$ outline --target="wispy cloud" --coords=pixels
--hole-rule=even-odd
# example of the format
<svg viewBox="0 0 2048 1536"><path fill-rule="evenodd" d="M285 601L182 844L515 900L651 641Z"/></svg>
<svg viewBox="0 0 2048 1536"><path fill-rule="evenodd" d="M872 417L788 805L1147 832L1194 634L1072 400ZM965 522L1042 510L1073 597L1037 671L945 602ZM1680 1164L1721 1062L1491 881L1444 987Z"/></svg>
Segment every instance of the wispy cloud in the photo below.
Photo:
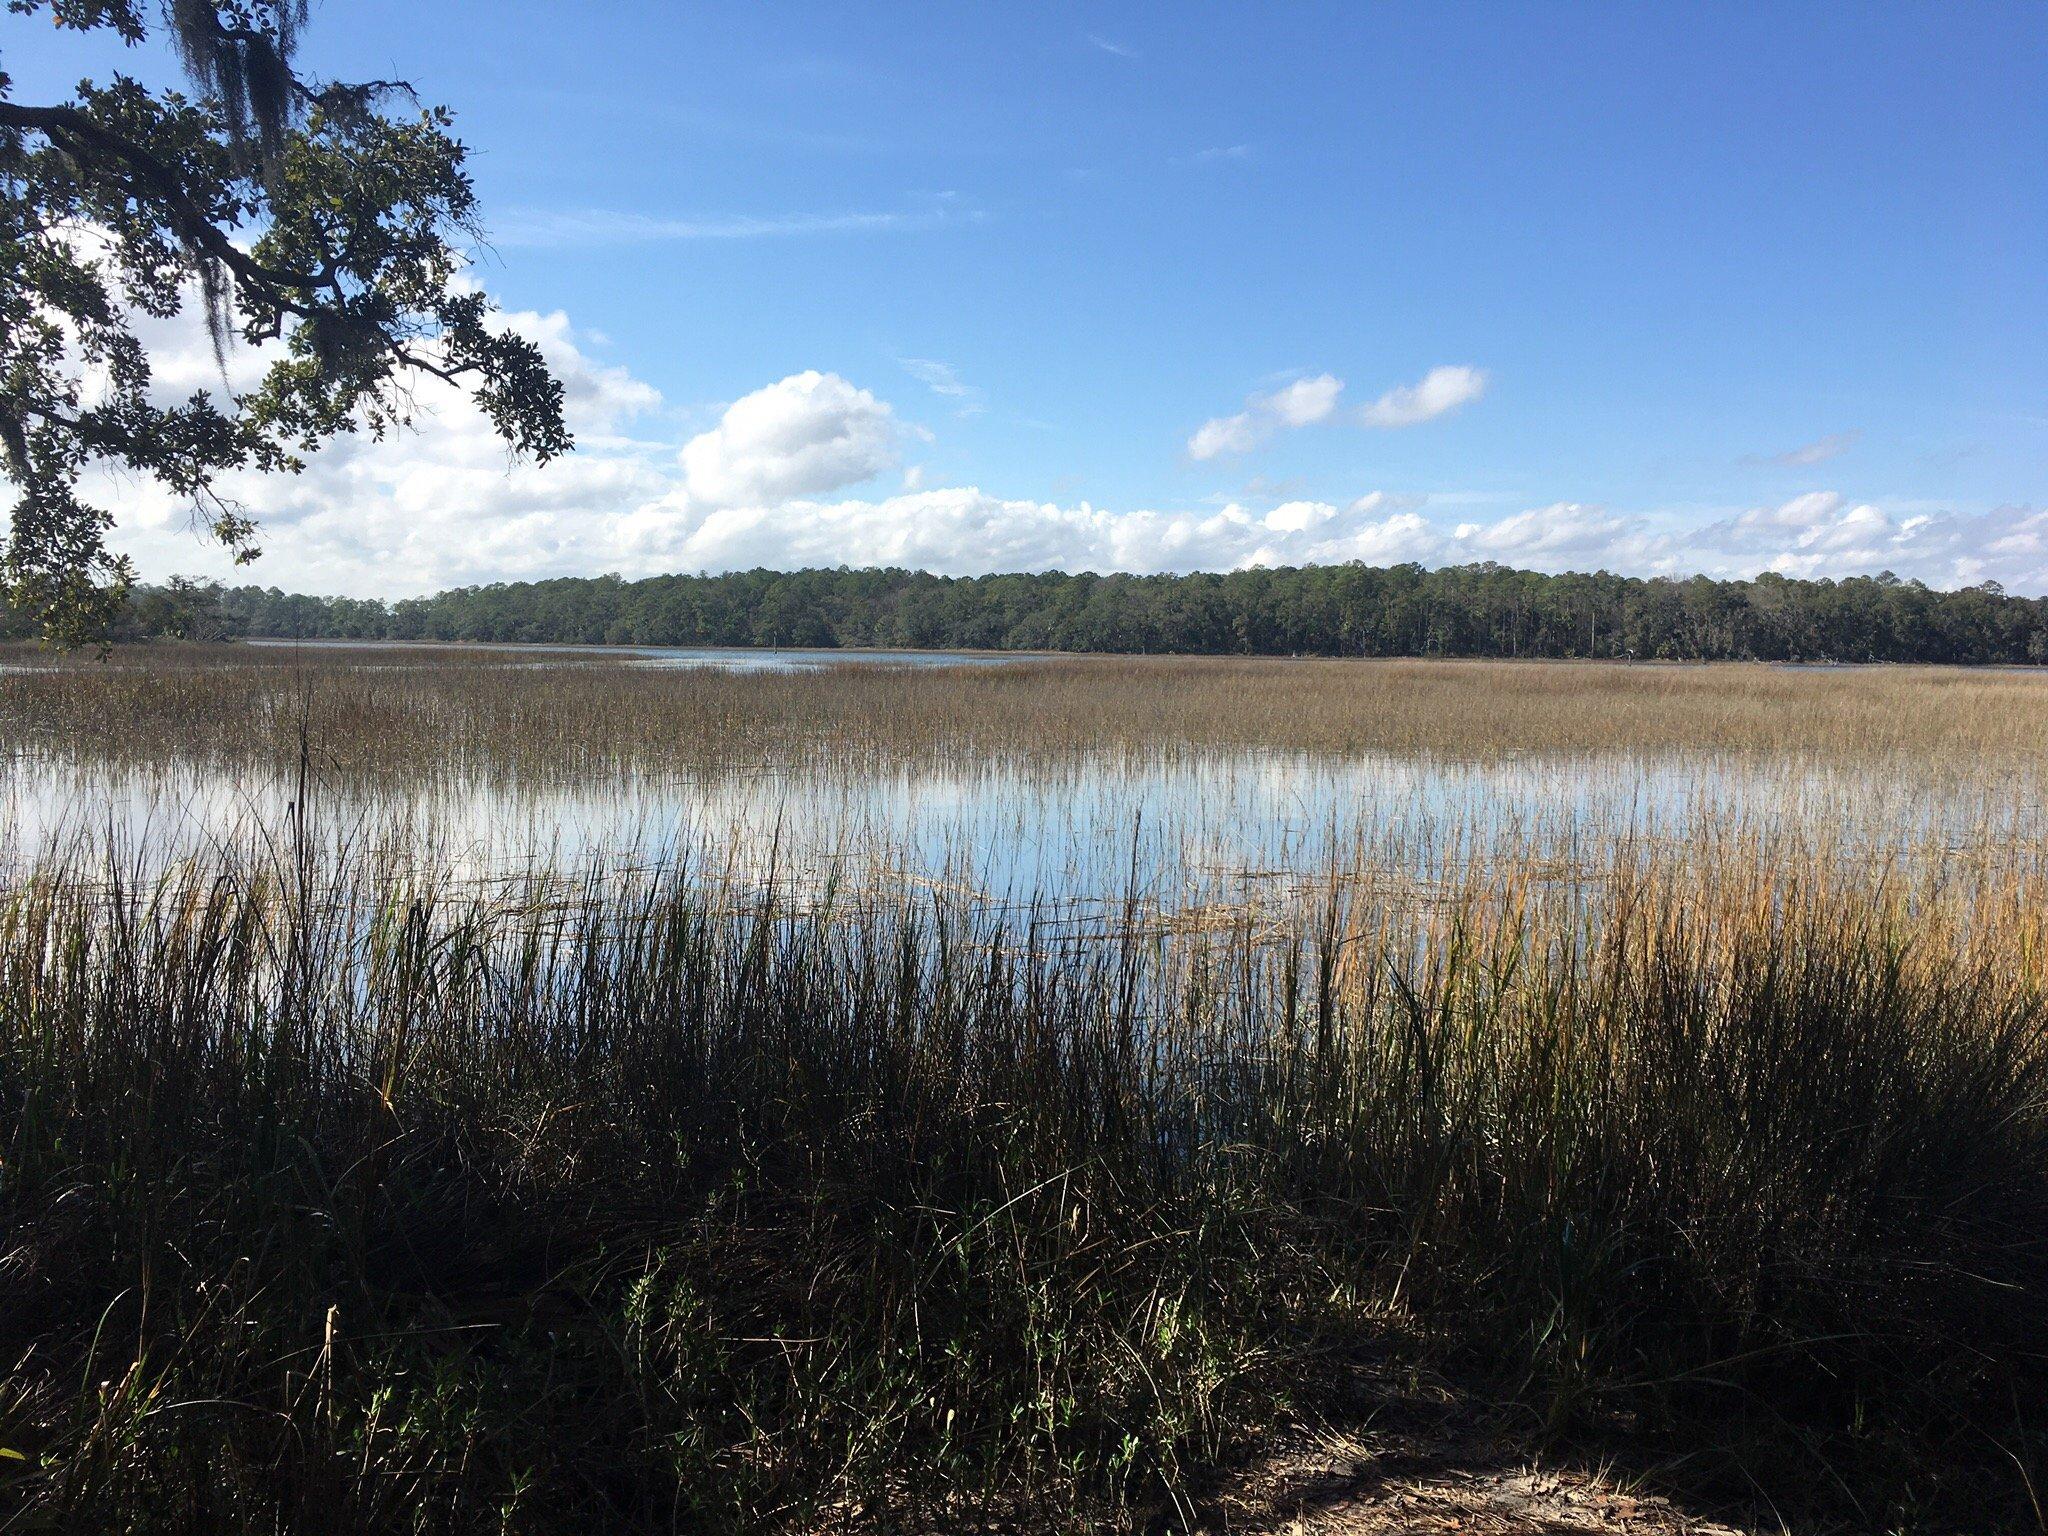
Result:
<svg viewBox="0 0 2048 1536"><path fill-rule="evenodd" d="M938 360L914 358L900 358L898 363L914 377L938 394L959 397L971 396L977 392L961 381L950 365Z"/></svg>
<svg viewBox="0 0 2048 1536"><path fill-rule="evenodd" d="M1823 463L1838 457L1850 450L1860 440L1861 432L1853 430L1829 435L1794 449L1768 456L1768 462L1784 467L1799 468Z"/></svg>
<svg viewBox="0 0 2048 1536"><path fill-rule="evenodd" d="M496 218L492 241L500 246L558 247L701 241L728 241L928 229L954 222L976 222L983 216L977 211L944 205L908 210L670 218L616 210L512 209Z"/></svg>
<svg viewBox="0 0 2048 1536"><path fill-rule="evenodd" d="M1253 159L1253 150L1249 144L1240 143L1205 148L1183 159L1183 163L1196 165L1226 163L1244 163Z"/></svg>
<svg viewBox="0 0 2048 1536"><path fill-rule="evenodd" d="M1134 59L1138 56L1134 49L1114 41L1095 34L1087 34L1086 41L1094 47L1104 52L1126 59Z"/></svg>
<svg viewBox="0 0 2048 1536"><path fill-rule="evenodd" d="M978 415L984 408L983 395L980 389L961 380L952 366L940 360L907 357L898 359L899 365L914 378L923 383L934 393L958 401L958 414L962 416Z"/></svg>

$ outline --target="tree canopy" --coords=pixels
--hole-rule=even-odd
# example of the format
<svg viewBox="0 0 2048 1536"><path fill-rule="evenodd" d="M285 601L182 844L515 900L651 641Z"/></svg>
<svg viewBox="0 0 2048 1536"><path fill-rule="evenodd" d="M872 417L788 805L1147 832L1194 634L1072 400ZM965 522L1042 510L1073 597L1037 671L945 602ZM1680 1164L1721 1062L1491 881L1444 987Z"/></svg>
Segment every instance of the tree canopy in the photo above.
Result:
<svg viewBox="0 0 2048 1536"><path fill-rule="evenodd" d="M134 572L105 542L112 517L80 493L87 471L112 466L152 478L192 502L196 517L243 559L254 555L255 521L215 486L227 470L295 471L324 440L355 429L379 436L410 424L415 385L434 378L467 390L513 450L545 460L570 448L561 388L533 343L505 327L464 271L478 233L476 195L446 109L421 106L403 82L323 83L295 66L306 0L164 0L160 21L194 90L152 89L122 73L48 106L20 103L0 70L0 469L15 491L0 574L13 612L59 640L98 638L122 615ZM228 347L266 347L261 381L247 391L201 389L175 400L156 387L136 318L168 319L191 308L203 315L224 373ZM142 0L8 0L9 12L77 30L109 29L133 46L153 30Z"/></svg>
<svg viewBox="0 0 2048 1536"><path fill-rule="evenodd" d="M1440 568L1348 564L1166 576L1025 573L954 579L906 570L757 570L710 576L568 578L464 588L392 603L183 582L136 591L119 623L125 638L227 639L238 636L667 645L865 646L1243 655L1423 656L2032 664L2048 661L2048 599L2004 595L1993 583L1947 592L1889 575L1805 581L1767 573L1751 580L1634 578L1606 573L1545 574L1490 564Z"/></svg>

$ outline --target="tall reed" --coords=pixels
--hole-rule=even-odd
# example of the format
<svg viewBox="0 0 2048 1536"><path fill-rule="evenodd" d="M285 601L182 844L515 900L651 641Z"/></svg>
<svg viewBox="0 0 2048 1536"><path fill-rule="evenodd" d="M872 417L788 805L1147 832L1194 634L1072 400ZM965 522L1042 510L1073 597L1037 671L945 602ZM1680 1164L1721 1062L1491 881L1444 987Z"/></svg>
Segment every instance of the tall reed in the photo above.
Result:
<svg viewBox="0 0 2048 1536"><path fill-rule="evenodd" d="M1479 1379L1567 1443L1641 1456L1726 1498L1760 1494L1787 1517L1904 1528L1967 1508L1983 1526L2033 1519L2048 1360L2048 1039L2043 1034L2041 892L2022 876L1947 886L1745 854L1615 856L1586 880L1478 866L1421 905L1344 882L1285 918L1161 927L1135 901L1108 927L910 896L838 891L801 908L683 867L482 891L305 848L272 862L224 853L139 886L117 860L25 877L0 909L1 1498L16 1528L649 1531L869 1524L1027 1509L1038 1525L1193 1524L1210 1475L1277 1418L1339 1409L1355 1362L1389 1352Z"/></svg>

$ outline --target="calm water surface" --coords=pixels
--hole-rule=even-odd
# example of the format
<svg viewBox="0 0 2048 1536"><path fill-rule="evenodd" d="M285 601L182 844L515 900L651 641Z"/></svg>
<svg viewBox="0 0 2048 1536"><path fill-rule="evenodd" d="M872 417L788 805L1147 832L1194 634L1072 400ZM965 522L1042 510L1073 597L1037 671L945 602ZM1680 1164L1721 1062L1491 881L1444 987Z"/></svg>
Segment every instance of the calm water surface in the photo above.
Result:
<svg viewBox="0 0 2048 1536"><path fill-rule="evenodd" d="M454 649L511 653L541 665L593 660L649 668L704 668L741 672L794 672L849 666L920 668L999 665L1037 659L1039 653L1001 652L914 651L849 648L823 650L763 647L578 646L498 642L465 644L455 648L440 642L252 639L243 643L269 648L356 649L432 652Z"/></svg>
<svg viewBox="0 0 2048 1536"><path fill-rule="evenodd" d="M1979 843L1987 836L2041 836L2044 818L2032 789L1988 783L1963 792L1913 779L1818 767L1674 757L1513 758L1473 763L1379 754L1345 757L1275 752L1220 752L1134 760L1125 756L870 768L825 764L623 774L599 782L527 781L498 772L316 781L312 823L327 840L380 850L462 875L498 876L543 866L561 873L678 858L743 879L940 886L996 902L1136 895L1173 907L1313 885L1332 868L1372 867L1416 879L1474 856L1595 860L1620 843L1670 847L1733 829L1772 835L1841 828L1872 847ZM0 766L0 862L19 866L110 835L139 868L278 838L296 789L291 777L178 758L137 767L48 752L19 752Z"/></svg>

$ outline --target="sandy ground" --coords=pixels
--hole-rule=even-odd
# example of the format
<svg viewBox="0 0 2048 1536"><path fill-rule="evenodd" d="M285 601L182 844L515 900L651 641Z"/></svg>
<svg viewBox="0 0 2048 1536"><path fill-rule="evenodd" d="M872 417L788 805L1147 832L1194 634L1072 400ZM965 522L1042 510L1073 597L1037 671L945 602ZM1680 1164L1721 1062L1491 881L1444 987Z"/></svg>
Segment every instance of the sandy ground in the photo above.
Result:
<svg viewBox="0 0 2048 1536"><path fill-rule="evenodd" d="M1689 1514L1665 1499L1628 1488L1622 1480L1598 1470L1542 1467L1512 1458L1483 1443L1445 1444L1410 1435L1324 1433L1300 1436L1234 1479L1200 1529L1237 1536L1378 1536L1389 1533L1481 1533L1487 1536L1681 1536L1752 1536L1751 1532Z"/></svg>
<svg viewBox="0 0 2048 1536"><path fill-rule="evenodd" d="M1733 1525L1659 1494L1611 1463L1563 1456L1539 1460L1513 1432L1516 1420L1508 1409L1476 1401L1441 1377L1380 1362L1351 1365L1354 1414L1340 1423L1283 1430L1201 1496L1153 1511L1143 1529L1198 1536L1438 1536L1783 1536L1780 1525ZM1054 1524L1023 1506L928 1516L914 1526L880 1512L856 1513L835 1531L913 1536L1029 1536Z"/></svg>

